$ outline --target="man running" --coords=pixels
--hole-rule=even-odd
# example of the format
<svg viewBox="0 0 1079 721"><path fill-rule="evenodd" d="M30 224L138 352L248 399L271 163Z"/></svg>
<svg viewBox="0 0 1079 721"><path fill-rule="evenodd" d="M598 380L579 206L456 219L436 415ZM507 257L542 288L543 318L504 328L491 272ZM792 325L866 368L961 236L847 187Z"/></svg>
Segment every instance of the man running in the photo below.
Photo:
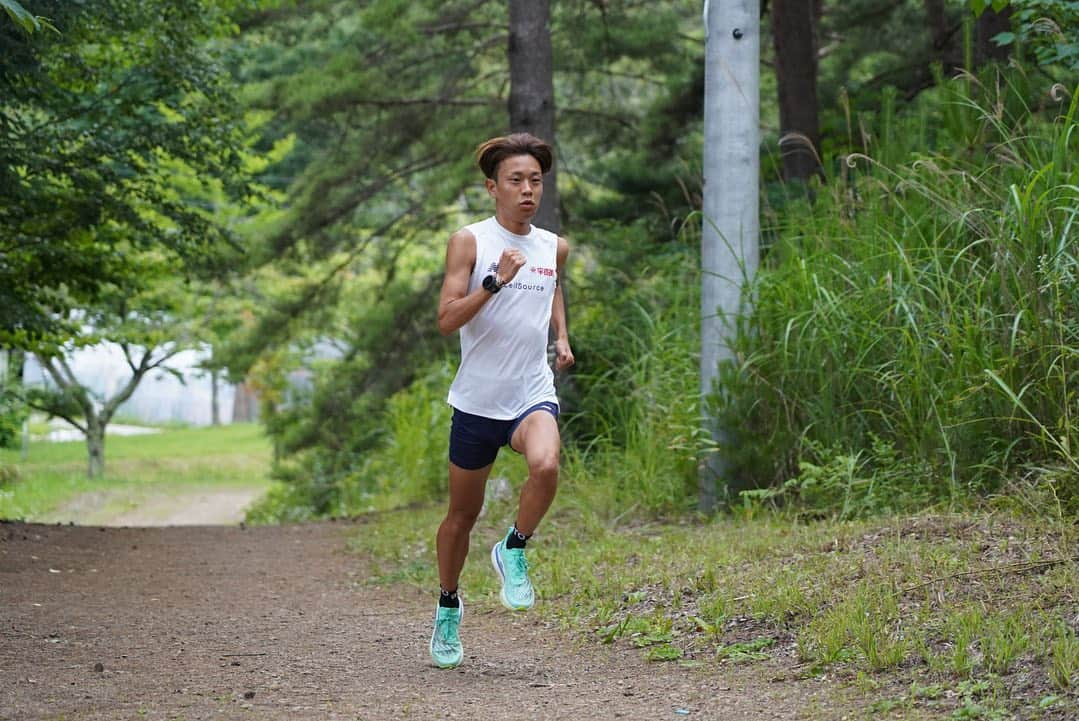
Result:
<svg viewBox="0 0 1079 721"><path fill-rule="evenodd" d="M525 456L529 475L522 489L516 518L507 535L493 546L490 559L502 582L500 600L509 610L528 610L535 600L524 549L555 497L559 470L560 437L557 421L559 406L547 357L548 333L554 331L557 369L561 370L575 363L566 326L563 296L558 284L569 252L567 240L530 224L543 196L543 177L554 164L552 147L532 135L523 133L490 139L477 148L477 161L486 178L485 185L495 204L495 215L457 231L450 237L446 257L446 273L439 300L438 325L444 336L460 330L462 360L447 399L453 409L449 456L449 508L437 534L438 571L441 589L430 646L432 661L441 668L455 668L464 656L458 630L464 611L457 584L469 549L470 533L483 505L485 485L499 449L505 445Z"/></svg>

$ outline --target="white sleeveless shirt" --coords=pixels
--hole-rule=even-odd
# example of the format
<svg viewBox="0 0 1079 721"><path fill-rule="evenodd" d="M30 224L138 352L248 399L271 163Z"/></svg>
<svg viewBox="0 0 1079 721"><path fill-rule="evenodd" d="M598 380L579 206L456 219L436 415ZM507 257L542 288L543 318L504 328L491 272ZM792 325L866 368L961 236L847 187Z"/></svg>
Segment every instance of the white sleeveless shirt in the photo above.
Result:
<svg viewBox="0 0 1079 721"><path fill-rule="evenodd" d="M528 235L517 235L504 228L494 216L466 227L476 239L476 259L469 282L468 293L480 287L485 276L496 272L502 251L509 247L518 248L527 259L513 280L487 300L481 310L460 329L461 363L448 395L448 404L464 412L498 420L514 420L529 407L544 401L557 402L552 371L547 362L548 336L557 275L557 235L532 225Z"/></svg>

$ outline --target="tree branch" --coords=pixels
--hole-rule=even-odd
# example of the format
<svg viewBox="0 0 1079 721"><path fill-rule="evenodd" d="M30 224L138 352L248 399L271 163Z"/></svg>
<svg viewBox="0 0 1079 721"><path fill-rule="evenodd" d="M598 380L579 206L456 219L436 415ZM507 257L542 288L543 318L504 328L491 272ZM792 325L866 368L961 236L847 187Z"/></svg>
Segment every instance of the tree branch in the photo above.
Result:
<svg viewBox="0 0 1079 721"><path fill-rule="evenodd" d="M72 386L81 386L63 355L55 358L64 372L65 388ZM51 362L53 359L50 359L50 369L51 367Z"/></svg>
<svg viewBox="0 0 1079 721"><path fill-rule="evenodd" d="M423 105L429 105L463 107L477 107L484 106L497 107L504 103L502 99L494 98L466 99L455 99L439 97L423 98L375 98L363 97L350 100L350 106L369 106L382 108L391 107L405 107Z"/></svg>
<svg viewBox="0 0 1079 721"><path fill-rule="evenodd" d="M130 353L129 344L125 342L120 344L127 363L132 372L133 373L137 372L136 366L135 366Z"/></svg>
<svg viewBox="0 0 1079 721"><path fill-rule="evenodd" d="M144 376L154 369L161 369L177 375L179 372L169 368L162 368L163 364L183 351L184 347L176 344L169 350L165 351L159 359L152 360L154 354L160 347L147 349L140 359L137 368L129 362L133 371L132 376L121 391L105 402L102 412L102 416L107 423L120 405L131 397Z"/></svg>
<svg viewBox="0 0 1079 721"><path fill-rule="evenodd" d="M159 368L166 362L186 349L182 346L177 345L170 350L166 351L162 357L155 361L146 364L146 371L147 371ZM152 350L146 355L147 360L152 356L153 350Z"/></svg>
<svg viewBox="0 0 1079 721"><path fill-rule="evenodd" d="M845 27L859 27L870 22L890 14L898 8L898 4L889 0L875 7L868 8L860 14L849 17L845 23Z"/></svg>
<svg viewBox="0 0 1079 721"><path fill-rule="evenodd" d="M452 30L458 27L470 25L467 21L477 10L488 2L488 0L473 0L473 2L465 7L448 9L440 25L434 25L420 26L421 30L429 34L434 34L448 29ZM478 27L491 26L491 23L470 23Z"/></svg>
<svg viewBox="0 0 1079 721"><path fill-rule="evenodd" d="M583 108L562 108L559 112L569 115L578 115L599 118L621 125L628 129L632 129L636 127L635 123L621 115Z"/></svg>
<svg viewBox="0 0 1079 721"><path fill-rule="evenodd" d="M421 28L422 32L430 36L445 33L459 32L465 30L483 29L487 28L500 30L504 29L503 25L497 23L485 21L455 21L453 22L446 22L439 25L432 25Z"/></svg>
<svg viewBox="0 0 1079 721"><path fill-rule="evenodd" d="M287 237L298 230L298 235L307 236L324 229L351 213L359 205L372 198L384 189L399 181L412 175L432 169L447 162L444 158L434 157L399 168L388 174L384 175L377 181L361 189L328 210L327 214L313 221L298 223L296 227L287 228L272 241L278 251L291 244L291 239ZM350 178L343 178L340 182L346 182ZM396 222L396 218L390 225Z"/></svg>
<svg viewBox="0 0 1079 721"><path fill-rule="evenodd" d="M48 406L36 403L32 398L26 401L27 405L33 409L38 410L55 417L61 418L81 432L85 435L88 433L86 425L70 415L64 412Z"/></svg>
<svg viewBox="0 0 1079 721"><path fill-rule="evenodd" d="M88 420L93 411L92 404L83 387L76 381L67 364L60 358L60 363L70 377L65 377L61 370L53 365L54 358L43 358L35 354L40 364L49 374L60 389L71 394L83 411L84 415ZM34 403L31 398L29 405L57 417L63 418L85 434L87 430L87 424L80 423L68 413L60 408Z"/></svg>
<svg viewBox="0 0 1079 721"><path fill-rule="evenodd" d="M367 248L373 240L388 233L395 225L422 206L422 201L416 200L400 213L356 243L343 260L332 267L319 279L306 288L301 296L292 302L269 308L270 312L279 316L282 322L269 327L264 317L259 326L258 340L250 343L247 347L257 354L272 346L288 333L290 325L310 310L319 306L318 299L338 275L352 264Z"/></svg>

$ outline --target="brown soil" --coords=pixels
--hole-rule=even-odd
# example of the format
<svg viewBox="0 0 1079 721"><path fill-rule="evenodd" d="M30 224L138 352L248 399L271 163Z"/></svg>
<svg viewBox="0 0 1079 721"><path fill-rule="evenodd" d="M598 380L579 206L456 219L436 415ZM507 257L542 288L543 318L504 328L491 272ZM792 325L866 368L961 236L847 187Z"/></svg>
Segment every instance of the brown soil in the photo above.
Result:
<svg viewBox="0 0 1079 721"><path fill-rule="evenodd" d="M467 658L460 668L447 672L430 666L427 648L434 603L429 596L407 587L373 588L365 582L365 559L346 550L346 538L363 535L363 524L333 523L257 528L221 527L112 528L0 523L0 719L171 720L217 719L474 719L478 720L571 719L844 719L828 684L816 681L769 682L766 666L696 669L646 662L636 650L597 645L572 632L548 628L535 616L510 614L491 602L468 603L462 632Z"/></svg>

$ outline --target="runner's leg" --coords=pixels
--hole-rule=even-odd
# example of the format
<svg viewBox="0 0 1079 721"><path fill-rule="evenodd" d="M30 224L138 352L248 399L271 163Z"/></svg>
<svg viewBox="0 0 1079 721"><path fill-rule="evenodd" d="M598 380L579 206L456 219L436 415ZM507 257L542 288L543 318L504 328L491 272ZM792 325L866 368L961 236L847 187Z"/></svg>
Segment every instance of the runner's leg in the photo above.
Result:
<svg viewBox="0 0 1079 721"><path fill-rule="evenodd" d="M560 436L556 418L548 411L540 409L528 414L517 427L511 439L511 447L524 455L529 469L529 475L522 489L516 521L517 530L529 537L536 529L552 503L557 490L559 471Z"/></svg>
<svg viewBox="0 0 1079 721"><path fill-rule="evenodd" d="M493 464L474 470L460 468L451 462L449 466L449 505L447 513L437 532L436 545L440 586L447 591L457 589L461 571L468 553L470 533L483 506L485 484Z"/></svg>

